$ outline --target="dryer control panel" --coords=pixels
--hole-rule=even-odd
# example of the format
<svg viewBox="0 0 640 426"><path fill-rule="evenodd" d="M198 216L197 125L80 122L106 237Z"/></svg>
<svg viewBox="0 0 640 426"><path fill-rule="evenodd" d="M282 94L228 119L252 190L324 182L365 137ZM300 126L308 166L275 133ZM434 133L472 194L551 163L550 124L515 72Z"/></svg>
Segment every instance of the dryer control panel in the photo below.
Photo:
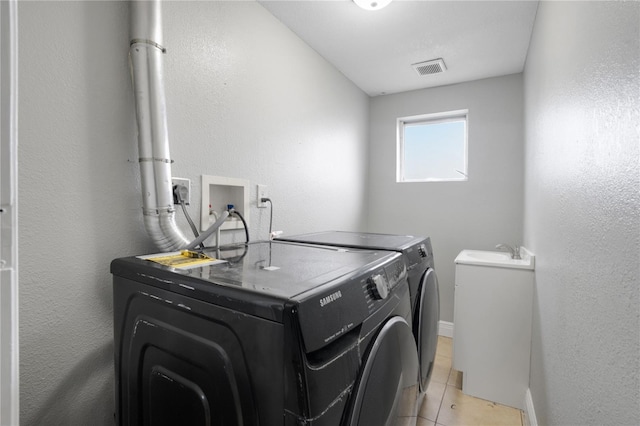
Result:
<svg viewBox="0 0 640 426"><path fill-rule="evenodd" d="M408 247L403 250L403 254L406 256L408 264L407 266L409 270L416 268L422 269L423 270L429 267L434 267L433 252L430 240L428 237L419 242Z"/></svg>

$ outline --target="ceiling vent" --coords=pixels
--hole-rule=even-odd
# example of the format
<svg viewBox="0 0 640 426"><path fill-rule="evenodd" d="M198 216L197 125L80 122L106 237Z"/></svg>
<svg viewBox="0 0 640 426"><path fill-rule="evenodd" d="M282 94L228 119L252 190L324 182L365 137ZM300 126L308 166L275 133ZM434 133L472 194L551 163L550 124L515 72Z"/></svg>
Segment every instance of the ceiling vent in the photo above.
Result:
<svg viewBox="0 0 640 426"><path fill-rule="evenodd" d="M446 66L442 58L433 60L412 64L412 66L418 74L418 75L422 76L441 73L447 70Z"/></svg>

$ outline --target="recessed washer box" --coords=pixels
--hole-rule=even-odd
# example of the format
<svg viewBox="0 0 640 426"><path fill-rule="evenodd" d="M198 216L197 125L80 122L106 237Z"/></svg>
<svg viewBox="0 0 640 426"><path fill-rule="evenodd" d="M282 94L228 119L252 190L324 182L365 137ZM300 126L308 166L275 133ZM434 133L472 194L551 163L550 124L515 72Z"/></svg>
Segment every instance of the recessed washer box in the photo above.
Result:
<svg viewBox="0 0 640 426"><path fill-rule="evenodd" d="M214 176L206 175L202 175L202 183L201 230L204 231L217 220L216 214L218 215L224 212L229 204L233 204L235 209L243 216L249 226L249 181L244 179ZM245 229L241 220L234 216L230 216L220 228L222 230L226 230ZM213 211L215 214L209 214Z"/></svg>

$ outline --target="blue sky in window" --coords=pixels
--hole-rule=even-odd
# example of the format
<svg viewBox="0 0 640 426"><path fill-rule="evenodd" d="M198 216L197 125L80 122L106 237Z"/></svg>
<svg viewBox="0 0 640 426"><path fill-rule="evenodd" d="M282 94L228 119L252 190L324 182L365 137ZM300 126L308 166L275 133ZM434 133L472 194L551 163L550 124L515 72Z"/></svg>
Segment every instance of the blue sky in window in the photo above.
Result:
<svg viewBox="0 0 640 426"><path fill-rule="evenodd" d="M466 173L465 160L465 121L450 121L440 123L405 125L404 134L404 180L440 179L459 179L464 177L456 169Z"/></svg>

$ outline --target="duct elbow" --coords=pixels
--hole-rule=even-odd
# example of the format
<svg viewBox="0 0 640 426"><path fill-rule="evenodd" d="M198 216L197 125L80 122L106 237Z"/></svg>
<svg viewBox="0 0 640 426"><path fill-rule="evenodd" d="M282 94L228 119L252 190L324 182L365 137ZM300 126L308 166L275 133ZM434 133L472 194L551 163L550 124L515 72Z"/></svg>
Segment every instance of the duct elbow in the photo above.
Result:
<svg viewBox="0 0 640 426"><path fill-rule="evenodd" d="M149 236L157 247L163 252L179 250L187 246L189 242L179 229L175 221L175 211L167 211L159 213L151 213L145 212L144 219L145 228Z"/></svg>

